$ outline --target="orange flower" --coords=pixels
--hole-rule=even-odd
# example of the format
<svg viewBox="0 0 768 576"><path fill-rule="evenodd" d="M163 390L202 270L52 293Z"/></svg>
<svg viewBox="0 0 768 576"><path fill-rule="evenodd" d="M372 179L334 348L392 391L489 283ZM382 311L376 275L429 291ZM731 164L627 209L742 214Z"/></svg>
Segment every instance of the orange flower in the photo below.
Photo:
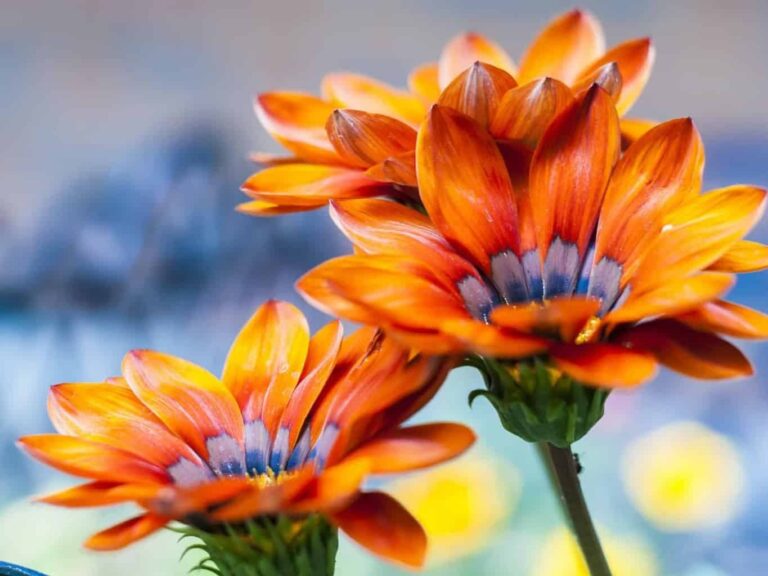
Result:
<svg viewBox="0 0 768 576"><path fill-rule="evenodd" d="M341 73L327 75L322 82L323 98L297 92L272 92L259 95L256 100L256 114L267 131L294 155L285 159L258 152L252 159L269 167L246 180L242 190L254 199L239 206L241 212L263 216L313 209L325 205L329 200L381 196L417 203L414 151L416 132L430 105L436 102L473 116L499 140L513 140L532 148L551 119L596 81L610 92L621 115L631 107L647 82L655 55L649 38L628 41L605 51L601 24L587 12L575 10L557 17L545 27L523 56L519 70L501 46L475 33L459 35L446 45L438 62L417 67L408 78L409 92L357 74ZM621 127L626 141L631 142L654 124L643 120L624 120Z"/></svg>
<svg viewBox="0 0 768 576"><path fill-rule="evenodd" d="M451 108L435 105L419 133L416 155L420 194L427 214L381 198L332 203L332 218L355 245L356 254L323 263L299 281L298 288L315 306L352 320L379 326L402 341L425 352L458 354L473 353L492 358L546 357L555 368L580 382L608 387L637 385L652 376L658 361L689 376L719 378L751 374L750 364L739 350L716 334L757 339L768 336L768 316L719 299L734 283L733 273L764 269L768 264L768 247L742 240L763 212L766 191L750 186L733 186L700 194L704 157L701 140L690 118L670 121L651 129L621 155L619 118L610 94L595 84L550 123L532 154L517 147L499 145L476 120Z"/></svg>
<svg viewBox="0 0 768 576"><path fill-rule="evenodd" d="M269 302L260 308L234 341L220 380L202 368L178 358L146 350L133 351L123 359L123 377L100 383L61 384L50 389L49 414L59 434L34 435L20 439L21 446L36 458L64 472L90 479L88 483L42 498L46 502L63 506L98 506L132 501L145 509L141 515L92 536L85 545L98 550L118 549L176 520L205 529L222 522L235 523L265 516L284 515L296 519L318 512L371 552L410 566L422 564L426 544L423 529L401 505L382 492L361 492L361 484L368 475L406 471L445 461L465 451L474 442L474 433L462 425L441 423L401 427L401 423L432 397L450 367L442 360L412 355L372 329L363 329L342 340L341 324L333 321L310 338L307 322L299 310L287 303Z"/></svg>

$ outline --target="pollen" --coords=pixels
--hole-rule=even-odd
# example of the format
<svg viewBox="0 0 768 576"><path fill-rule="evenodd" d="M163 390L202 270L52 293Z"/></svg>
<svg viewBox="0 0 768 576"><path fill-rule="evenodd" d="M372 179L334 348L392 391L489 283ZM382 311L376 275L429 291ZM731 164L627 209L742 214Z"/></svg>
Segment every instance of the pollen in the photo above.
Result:
<svg viewBox="0 0 768 576"><path fill-rule="evenodd" d="M575 340L575 344L584 344L590 341L600 327L602 322L600 318L596 316L592 316L587 322L584 327L577 336Z"/></svg>
<svg viewBox="0 0 768 576"><path fill-rule="evenodd" d="M296 472L290 471L282 471L276 472L268 467L266 472L250 478L251 482L252 483L260 488L266 488L266 487L278 485L295 476L296 476Z"/></svg>

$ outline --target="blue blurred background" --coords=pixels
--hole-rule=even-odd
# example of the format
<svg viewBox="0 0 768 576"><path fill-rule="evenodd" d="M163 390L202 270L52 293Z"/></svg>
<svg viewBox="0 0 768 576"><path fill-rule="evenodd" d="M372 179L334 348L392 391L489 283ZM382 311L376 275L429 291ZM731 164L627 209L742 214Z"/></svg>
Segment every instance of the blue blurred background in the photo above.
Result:
<svg viewBox="0 0 768 576"><path fill-rule="evenodd" d="M0 559L25 563L54 575L183 574L174 540L163 535L112 556L81 552L79 542L107 521L101 513L52 509L28 503L29 496L70 482L20 454L13 442L18 435L49 430L44 402L49 384L100 379L118 373L121 357L130 348L151 347L192 359L216 372L238 327L264 298L277 297L298 302L291 285L304 270L348 248L322 211L259 221L234 212L240 183L255 169L246 159L252 149L279 151L253 117L251 99L259 91L282 88L316 91L323 73L340 70L362 72L402 86L410 68L437 57L445 41L462 30L475 30L495 39L517 58L545 21L574 6L568 2L491 0L259 1L5 1L0 8L0 124L0 335ZM582 477L601 530L615 540L615 556L631 559L618 575L743 576L763 574L768 562L768 364L765 344L744 344L758 371L754 380L711 384L691 381L666 373L643 389L609 398L608 415L578 448L585 470ZM631 115L659 119L691 115L707 144L707 187L740 182L768 185L768 3L758 0L685 2L581 2L602 21L609 44L651 34L658 52L653 77ZM410 486L392 485L432 514L435 507L455 516L458 493L470 511L456 521L453 537L472 544L467 550L434 558L436 574L581 575L579 565L553 567L547 558L568 556L556 505L531 447L503 433L491 409L480 402L468 410L465 393L481 384L475 372L458 371L422 418L455 419L476 426L482 439L474 456L438 477L417 477ZM672 450L671 460L691 462L680 474L682 511L644 509L631 478L651 470L658 442ZM743 276L731 296L738 301L765 310L768 273ZM394 574L346 543L340 554L340 574ZM478 481L439 482L491 465ZM498 517L469 517L491 500ZM680 519L704 498L710 511ZM428 494L453 494L441 500L414 493L426 485ZM768 241L768 225L762 224L752 237ZM324 318L303 305L316 329ZM461 534L479 528L475 539Z"/></svg>

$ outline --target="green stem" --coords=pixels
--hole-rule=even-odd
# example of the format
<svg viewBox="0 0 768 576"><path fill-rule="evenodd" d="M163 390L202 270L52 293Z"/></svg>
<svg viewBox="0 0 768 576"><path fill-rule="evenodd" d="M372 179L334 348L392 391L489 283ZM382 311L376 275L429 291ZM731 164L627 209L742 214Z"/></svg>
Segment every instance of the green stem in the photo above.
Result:
<svg viewBox="0 0 768 576"><path fill-rule="evenodd" d="M548 443L539 446L542 454L546 453L549 467L558 490L563 507L566 512L590 572L591 576L612 576L590 515L581 487L573 454L570 448L560 448Z"/></svg>

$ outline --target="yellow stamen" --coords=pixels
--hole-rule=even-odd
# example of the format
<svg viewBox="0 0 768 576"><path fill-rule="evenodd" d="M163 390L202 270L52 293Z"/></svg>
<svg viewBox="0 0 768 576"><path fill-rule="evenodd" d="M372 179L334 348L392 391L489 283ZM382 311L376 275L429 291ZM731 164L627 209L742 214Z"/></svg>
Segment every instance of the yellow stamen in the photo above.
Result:
<svg viewBox="0 0 768 576"><path fill-rule="evenodd" d="M595 334L598 330L602 322L600 318L596 316L592 316L587 322L584 327L581 331L577 336L575 340L576 344L584 344L590 341Z"/></svg>

